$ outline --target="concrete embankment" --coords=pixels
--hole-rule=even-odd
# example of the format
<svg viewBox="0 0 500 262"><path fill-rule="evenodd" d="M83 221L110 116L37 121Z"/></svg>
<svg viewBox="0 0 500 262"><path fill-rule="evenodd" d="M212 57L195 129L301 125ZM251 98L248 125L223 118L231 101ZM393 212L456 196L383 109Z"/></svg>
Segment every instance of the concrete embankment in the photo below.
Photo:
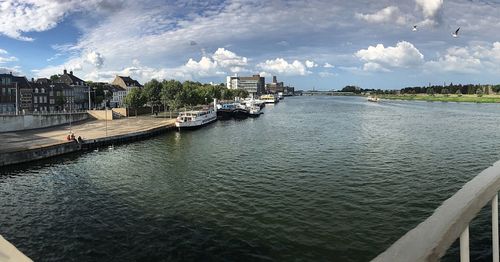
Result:
<svg viewBox="0 0 500 262"><path fill-rule="evenodd" d="M69 131L75 133L77 137L82 136L83 140L81 143L63 140L68 133L68 129L58 130L52 129L38 132L33 131L25 137L21 134L13 133L0 135L0 144L5 141L4 149L0 151L0 167L28 162L91 149L103 146L128 142L142 139L157 135L164 132L176 129L173 120L163 121L156 121L152 119L123 120L113 121L114 125L110 123L102 123L105 121L95 121L75 126ZM106 125L106 131L103 131L101 125ZM9 140L12 141L9 145Z"/></svg>
<svg viewBox="0 0 500 262"><path fill-rule="evenodd" d="M15 116L17 115L0 115L0 132L10 132L26 130L35 129L45 128L55 126L63 125L68 123L73 122L73 123L85 120L89 118L87 112L71 113L51 114L45 114L23 115Z"/></svg>
<svg viewBox="0 0 500 262"><path fill-rule="evenodd" d="M18 249L6 240L0 235L0 261L7 262L31 262L33 261L18 250Z"/></svg>

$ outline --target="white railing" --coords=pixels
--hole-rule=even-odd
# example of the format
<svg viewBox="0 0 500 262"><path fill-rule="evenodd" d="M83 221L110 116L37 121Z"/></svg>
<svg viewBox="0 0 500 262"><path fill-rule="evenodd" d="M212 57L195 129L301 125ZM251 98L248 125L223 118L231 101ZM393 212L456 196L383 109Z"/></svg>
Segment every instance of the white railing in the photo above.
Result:
<svg viewBox="0 0 500 262"><path fill-rule="evenodd" d="M453 243L460 237L460 261L467 262L470 260L469 249L469 225L480 210L490 202L492 207L492 256L494 262L499 262L499 242L498 219L498 193L500 190L500 160L490 167L489 167L463 186L460 190L451 197L442 203L429 218L407 233L385 251L372 260L375 261L439 261Z"/></svg>

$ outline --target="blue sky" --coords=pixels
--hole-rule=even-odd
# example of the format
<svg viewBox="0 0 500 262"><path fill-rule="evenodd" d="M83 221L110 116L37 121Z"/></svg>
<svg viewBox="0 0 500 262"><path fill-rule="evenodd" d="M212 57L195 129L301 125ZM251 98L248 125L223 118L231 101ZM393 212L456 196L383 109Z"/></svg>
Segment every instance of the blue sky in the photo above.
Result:
<svg viewBox="0 0 500 262"><path fill-rule="evenodd" d="M129 75L143 82L153 78L187 80L222 83L228 74L250 75L260 73L269 81L272 75L299 89L337 90L351 83L366 88L393 89L407 86L449 83L500 83L500 1L474 0L443 0L369 1L314 0L306 1L264 0L248 1L242 0L212 1L172 0L168 1L150 0L141 1L127 0L0 0L0 72L10 72L31 77L47 77L66 68L85 80L111 81L116 74ZM459 37L455 38L450 33L460 26ZM418 31L411 30L416 24Z"/></svg>

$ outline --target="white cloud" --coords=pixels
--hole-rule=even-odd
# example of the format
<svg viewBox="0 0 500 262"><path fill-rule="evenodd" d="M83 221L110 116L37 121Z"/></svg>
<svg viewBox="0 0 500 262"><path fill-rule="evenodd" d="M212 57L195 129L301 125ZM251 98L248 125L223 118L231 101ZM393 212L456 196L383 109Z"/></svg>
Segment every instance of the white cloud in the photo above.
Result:
<svg viewBox="0 0 500 262"><path fill-rule="evenodd" d="M387 7L382 9L372 14L368 14L356 13L355 16L356 18L372 23L385 23L389 22L392 23L396 23L402 25L406 23L406 20L404 16L402 16L400 11L398 7L394 6L389 6Z"/></svg>
<svg viewBox="0 0 500 262"><path fill-rule="evenodd" d="M96 67L97 68L101 68L104 63L104 58L100 53L95 51L90 51L86 56L86 61L90 63Z"/></svg>
<svg viewBox="0 0 500 262"><path fill-rule="evenodd" d="M402 41L397 43L394 47L385 47L381 44L374 46L370 46L366 49L359 50L355 54L356 57L365 62L363 68L367 71L387 71L391 68L407 68L421 65L424 61L424 57L417 48L415 48L410 42Z"/></svg>
<svg viewBox="0 0 500 262"><path fill-rule="evenodd" d="M436 60L430 61L425 64L425 68L427 72L437 72L435 71L444 72L467 73L481 73L488 72L500 74L500 42L496 42L492 44L476 44L465 47L452 47L447 49L444 55L440 55Z"/></svg>
<svg viewBox="0 0 500 262"><path fill-rule="evenodd" d="M319 72L318 75L323 78L333 77L338 76L338 75L339 74L330 72L324 71L323 72Z"/></svg>
<svg viewBox="0 0 500 262"><path fill-rule="evenodd" d="M306 60L305 63L306 67L309 68L317 67L318 65L313 61Z"/></svg>
<svg viewBox="0 0 500 262"><path fill-rule="evenodd" d="M85 10L101 10L103 6L112 4L112 0L88 0L84 1L78 0L67 0L63 1L45 0L4 0L0 2L0 33L15 39L27 41L31 41L34 39L23 34L27 32L40 32L53 28L68 14L72 12L77 12Z"/></svg>
<svg viewBox="0 0 500 262"><path fill-rule="evenodd" d="M245 57L239 56L232 52L223 48L218 48L214 53L212 56L213 60L220 66L224 68L226 68L230 71L234 73L246 71L245 67L248 63L248 59Z"/></svg>
<svg viewBox="0 0 500 262"><path fill-rule="evenodd" d="M441 15L440 12L443 4L443 0L415 0L418 9L422 11L424 19L425 20L420 23L422 25L435 25L439 24L441 19Z"/></svg>
<svg viewBox="0 0 500 262"><path fill-rule="evenodd" d="M325 68L334 68L334 66L327 62L324 62L326 63L322 66Z"/></svg>
<svg viewBox="0 0 500 262"><path fill-rule="evenodd" d="M302 62L295 60L291 63L287 62L284 58L277 58L274 60L267 60L263 63L257 64L257 67L266 71L277 73L285 75L306 75L310 73Z"/></svg>
<svg viewBox="0 0 500 262"><path fill-rule="evenodd" d="M5 74L12 73L14 75L23 75L23 73L20 67L19 66L16 66L12 67L0 67L0 74Z"/></svg>
<svg viewBox="0 0 500 262"><path fill-rule="evenodd" d="M5 63L11 62L18 61L17 57L13 56L8 56L8 54L9 54L6 50L2 49L0 49L0 64ZM6 54L7 56L5 56Z"/></svg>

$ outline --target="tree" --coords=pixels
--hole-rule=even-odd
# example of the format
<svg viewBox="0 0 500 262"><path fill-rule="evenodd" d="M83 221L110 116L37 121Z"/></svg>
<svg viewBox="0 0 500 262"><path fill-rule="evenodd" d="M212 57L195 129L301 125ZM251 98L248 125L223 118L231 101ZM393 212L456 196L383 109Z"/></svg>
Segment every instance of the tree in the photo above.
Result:
<svg viewBox="0 0 500 262"><path fill-rule="evenodd" d="M156 79L152 79L152 80L148 82L144 85L144 89L142 93L145 98L146 102L151 106L151 111L153 114L154 110L154 107L159 105L161 104L160 97L160 93L162 88L162 84L158 81Z"/></svg>
<svg viewBox="0 0 500 262"><path fill-rule="evenodd" d="M50 80L54 82L58 80L59 80L60 76L61 75L54 74L56 75L51 75L50 78Z"/></svg>
<svg viewBox="0 0 500 262"><path fill-rule="evenodd" d="M141 89L137 88L133 88L127 95L124 99L124 104L128 107L135 109L135 114L137 117L137 109L143 106L147 102L144 95L142 93Z"/></svg>
<svg viewBox="0 0 500 262"><path fill-rule="evenodd" d="M168 106L170 113L170 117L172 117L172 110L177 109L180 105L180 95L182 91L182 85L179 81L173 80L163 80L161 84L162 85L160 93L161 102L165 107Z"/></svg>
<svg viewBox="0 0 500 262"><path fill-rule="evenodd" d="M462 93L460 89L459 88L456 92L456 93L460 98L462 95Z"/></svg>
<svg viewBox="0 0 500 262"><path fill-rule="evenodd" d="M55 97L55 103L59 108L59 110L63 109L64 107L65 102L66 104L66 100L64 96L63 95L59 95Z"/></svg>
<svg viewBox="0 0 500 262"><path fill-rule="evenodd" d="M484 93L483 89L482 88L478 88L476 91L476 95L479 97L482 97Z"/></svg>
<svg viewBox="0 0 500 262"><path fill-rule="evenodd" d="M435 93L433 88L428 88L427 90L427 94L431 96L434 96Z"/></svg>
<svg viewBox="0 0 500 262"><path fill-rule="evenodd" d="M449 96L449 90L447 88L443 88L441 91L441 95L442 94L445 96Z"/></svg>

